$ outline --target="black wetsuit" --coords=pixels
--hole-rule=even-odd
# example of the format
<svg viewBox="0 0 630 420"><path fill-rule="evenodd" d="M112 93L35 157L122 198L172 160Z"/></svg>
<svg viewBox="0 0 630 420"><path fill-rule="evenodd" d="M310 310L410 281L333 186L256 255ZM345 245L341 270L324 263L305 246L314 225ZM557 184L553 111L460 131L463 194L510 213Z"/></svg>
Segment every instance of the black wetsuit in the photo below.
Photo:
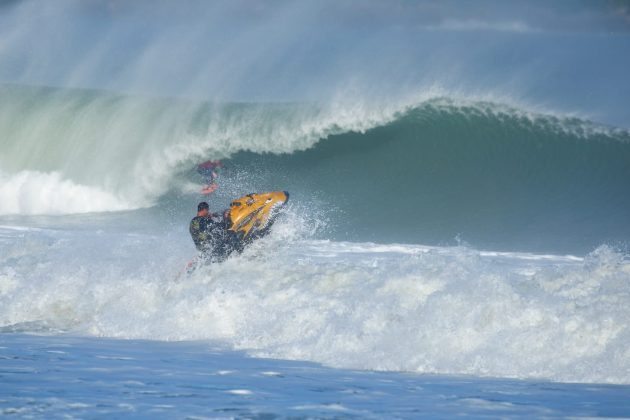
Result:
<svg viewBox="0 0 630 420"><path fill-rule="evenodd" d="M212 217L208 216L204 217L200 216L196 216L191 220L189 230L196 247L205 257L211 257L220 261L228 256L234 251L242 251L243 246L237 240L233 232L228 231L229 221L225 220L215 221Z"/></svg>
<svg viewBox="0 0 630 420"><path fill-rule="evenodd" d="M189 231L198 251L203 252L209 252L212 248L215 231L219 228L218 223L213 220L211 216L196 216L190 221Z"/></svg>

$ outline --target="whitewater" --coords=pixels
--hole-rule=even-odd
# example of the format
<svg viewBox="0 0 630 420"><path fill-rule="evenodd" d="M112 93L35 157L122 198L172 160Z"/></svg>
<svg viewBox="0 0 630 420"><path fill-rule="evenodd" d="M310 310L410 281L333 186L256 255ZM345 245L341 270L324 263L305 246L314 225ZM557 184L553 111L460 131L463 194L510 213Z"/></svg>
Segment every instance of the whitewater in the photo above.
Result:
<svg viewBox="0 0 630 420"><path fill-rule="evenodd" d="M33 231L2 228L4 258L2 280L2 317L5 331L55 330L107 337L165 340L223 340L254 355L274 358L318 361L330 366L361 369L423 372L521 378L541 378L572 382L629 383L627 339L629 261L605 246L583 258L578 257L477 251L463 246L448 248L406 245L388 245L288 239L281 231L290 227L278 226L274 235L259 242L242 255L182 278L177 271L187 254L173 256L173 244L162 251L131 252L155 239L141 234L100 233L98 244L81 232L71 233L45 229ZM6 247L18 234L24 247ZM100 254L99 262L92 262L94 253ZM162 275L165 266L172 271ZM272 256L264 250L274 249Z"/></svg>
<svg viewBox="0 0 630 420"><path fill-rule="evenodd" d="M630 146L627 13L623 7L568 4L565 8L532 2L490 7L483 16L472 6L420 2L389 7L377 2L262 4L258 8L228 3L168 5L61 2L59 7L24 1L0 5L0 414L24 417L301 418L628 417L630 382ZM215 213L247 193L287 189L292 197L268 235L225 261L186 272L186 264L197 254L187 229L199 201L207 200ZM222 159L218 191L209 197L199 194L205 181L195 167L208 159Z"/></svg>

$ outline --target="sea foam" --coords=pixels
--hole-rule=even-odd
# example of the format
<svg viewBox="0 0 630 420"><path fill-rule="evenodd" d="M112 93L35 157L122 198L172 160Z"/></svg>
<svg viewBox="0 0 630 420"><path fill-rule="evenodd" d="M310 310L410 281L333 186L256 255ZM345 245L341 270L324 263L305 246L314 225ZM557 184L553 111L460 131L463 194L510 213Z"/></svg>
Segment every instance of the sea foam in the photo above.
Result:
<svg viewBox="0 0 630 420"><path fill-rule="evenodd" d="M315 361L344 368L520 378L542 378L559 381L630 383L629 365L630 265L625 255L603 246L586 257L484 252L465 247L444 248L413 245L375 245L290 238L279 231L253 245L243 254L220 264L201 268L189 276L176 274L182 267L187 247L172 238L161 248L151 248L154 236L101 233L97 242L81 233L4 230L0 280L0 323L5 331L68 331L95 336L160 340L217 340L257 356ZM5 238L19 234L24 240L12 241Z"/></svg>

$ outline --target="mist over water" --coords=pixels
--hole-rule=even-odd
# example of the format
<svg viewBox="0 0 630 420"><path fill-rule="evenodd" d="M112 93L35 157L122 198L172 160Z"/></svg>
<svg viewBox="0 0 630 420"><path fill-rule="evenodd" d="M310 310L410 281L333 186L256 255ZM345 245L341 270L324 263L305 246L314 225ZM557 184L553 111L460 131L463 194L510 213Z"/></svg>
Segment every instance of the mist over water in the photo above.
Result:
<svg viewBox="0 0 630 420"><path fill-rule="evenodd" d="M201 98L219 101L341 101L345 103L399 101L437 86L455 94L518 101L559 110L597 116L597 121L628 127L626 70L629 22L627 6L617 1L548 3L543 1L511 2L508 6L494 0L470 5L456 1L442 2L312 1L300 2L278 1L262 3L185 1L174 4L167 2L82 1L69 0L52 4L29 1L7 2L1 9L0 81L14 83L103 89L152 95Z"/></svg>
<svg viewBox="0 0 630 420"><path fill-rule="evenodd" d="M629 12L624 2L480 2L217 2L15 1L0 4L0 328L6 332L68 332L98 336L163 340L219 340L255 355L318 361L337 367L593 382L630 383L628 343L630 200ZM207 159L223 159L219 191L208 200L215 211L247 192L290 190L291 203L271 234L241 255L186 276L181 271L195 252L187 231L203 183L194 166Z"/></svg>

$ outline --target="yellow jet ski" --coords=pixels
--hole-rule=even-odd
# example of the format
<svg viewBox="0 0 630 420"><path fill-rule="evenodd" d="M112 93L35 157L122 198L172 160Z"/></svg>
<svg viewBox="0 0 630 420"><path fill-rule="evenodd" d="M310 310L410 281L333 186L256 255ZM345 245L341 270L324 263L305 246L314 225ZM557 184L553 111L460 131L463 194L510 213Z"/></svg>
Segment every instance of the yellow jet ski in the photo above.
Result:
<svg viewBox="0 0 630 420"><path fill-rule="evenodd" d="M224 220L214 226L211 243L208 252L201 253L191 260L186 267L185 273L190 274L200 266L211 263L224 261L234 252L242 252L245 246L255 239L263 236L268 232L276 217L280 208L286 204L289 198L289 193L285 191L276 191L256 194L252 193L232 201L230 207L224 214Z"/></svg>
<svg viewBox="0 0 630 420"><path fill-rule="evenodd" d="M232 201L228 214L229 220L229 226L228 231L234 232L241 241L248 242L267 233L279 210L289 200L289 193L285 191L276 191L256 194L252 193Z"/></svg>

